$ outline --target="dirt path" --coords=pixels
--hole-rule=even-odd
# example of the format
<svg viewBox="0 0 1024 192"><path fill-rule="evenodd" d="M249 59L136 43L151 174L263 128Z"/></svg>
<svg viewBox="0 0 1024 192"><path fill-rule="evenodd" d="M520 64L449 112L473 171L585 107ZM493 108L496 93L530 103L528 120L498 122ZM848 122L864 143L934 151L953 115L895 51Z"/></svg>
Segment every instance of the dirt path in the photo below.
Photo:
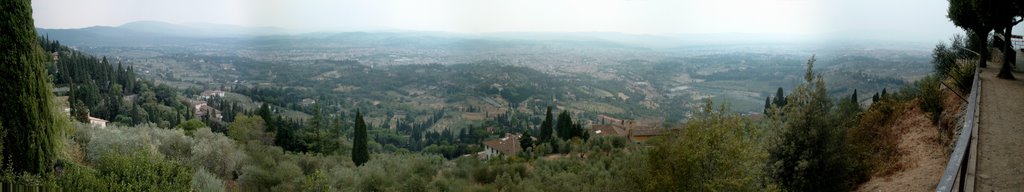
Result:
<svg viewBox="0 0 1024 192"><path fill-rule="evenodd" d="M893 174L882 177L875 177L860 186L856 191L933 191L943 171L947 157L940 139L940 133L937 126L932 125L928 116L917 107L912 107L903 113L900 119L892 125L901 135L898 145L903 154L900 158L900 163L903 169Z"/></svg>
<svg viewBox="0 0 1024 192"><path fill-rule="evenodd" d="M978 151L976 187L976 191L1024 191L1024 79L1024 73L1013 73L1019 80L1007 80L995 78L1001 64L999 64L982 70L982 85L980 113L980 126L978 134Z"/></svg>

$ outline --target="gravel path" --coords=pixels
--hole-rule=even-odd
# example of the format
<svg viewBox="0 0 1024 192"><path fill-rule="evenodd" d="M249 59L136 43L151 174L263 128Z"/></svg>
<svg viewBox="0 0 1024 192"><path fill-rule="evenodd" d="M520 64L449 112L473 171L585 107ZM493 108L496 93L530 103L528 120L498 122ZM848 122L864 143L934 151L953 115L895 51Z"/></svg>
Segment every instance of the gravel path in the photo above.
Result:
<svg viewBox="0 0 1024 192"><path fill-rule="evenodd" d="M1024 191L1024 79L1024 73L1013 73L1019 80L1007 80L995 78L1001 64L999 64L982 70L982 82L980 114L980 126L978 134L978 151L976 187L976 191Z"/></svg>

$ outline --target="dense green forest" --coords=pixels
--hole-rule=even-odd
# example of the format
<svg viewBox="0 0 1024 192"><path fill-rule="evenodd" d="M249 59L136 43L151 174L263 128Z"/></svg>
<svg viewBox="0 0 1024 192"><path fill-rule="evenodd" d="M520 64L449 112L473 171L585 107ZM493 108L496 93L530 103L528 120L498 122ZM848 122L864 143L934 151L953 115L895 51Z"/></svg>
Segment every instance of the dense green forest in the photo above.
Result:
<svg viewBox="0 0 1024 192"><path fill-rule="evenodd" d="M141 80L131 66L124 66L119 62L115 65L105 57L97 58L68 48L55 41L42 37L38 42L46 52L51 54L46 65L54 86L66 90L67 102L76 120L86 122L88 116L109 120L113 122L125 125L135 125L145 123L155 123L162 127L173 127L193 116L186 102L177 89L161 84L156 84L151 81Z"/></svg>

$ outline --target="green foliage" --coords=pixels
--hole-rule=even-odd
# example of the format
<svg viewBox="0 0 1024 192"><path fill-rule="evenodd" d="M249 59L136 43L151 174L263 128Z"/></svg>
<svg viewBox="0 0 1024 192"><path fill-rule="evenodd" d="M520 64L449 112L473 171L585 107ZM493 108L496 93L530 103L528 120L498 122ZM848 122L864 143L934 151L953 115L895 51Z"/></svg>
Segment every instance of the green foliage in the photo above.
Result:
<svg viewBox="0 0 1024 192"><path fill-rule="evenodd" d="M769 154L768 168L770 177L785 190L798 191L843 191L850 190L856 181L851 180L851 167L845 149L846 128L837 121L835 113L832 109L832 100L828 97L825 85L821 77L813 73L814 57L807 62L807 68L805 74L805 82L797 87L788 97L787 105L783 108L785 115L773 116L773 120L780 134L774 145L768 150Z"/></svg>
<svg viewBox="0 0 1024 192"><path fill-rule="evenodd" d="M773 102L774 106L780 107L780 108L785 106L787 104L787 100L784 94L783 88L781 87L779 87L776 92L774 101Z"/></svg>
<svg viewBox="0 0 1024 192"><path fill-rule="evenodd" d="M948 76L957 64L957 60L971 58L973 54L965 50L966 45L962 36L957 35L952 38L950 43L948 46L943 42L938 43L933 51L932 58L932 62L935 72L943 76Z"/></svg>
<svg viewBox="0 0 1024 192"><path fill-rule="evenodd" d="M208 128L201 128L195 132L193 136L195 143L192 147L192 156L188 161L221 178L230 178L241 169L242 164L248 159L248 155L236 147L236 142L219 133L214 133Z"/></svg>
<svg viewBox="0 0 1024 192"><path fill-rule="evenodd" d="M303 182L301 191L331 191L332 187L325 173L317 169L315 172L307 176Z"/></svg>
<svg viewBox="0 0 1024 192"><path fill-rule="evenodd" d="M358 166L365 164L370 159L369 152L367 146L367 128L362 116L361 112L357 111L355 118L355 127L352 152L352 161Z"/></svg>
<svg viewBox="0 0 1024 192"><path fill-rule="evenodd" d="M192 191L210 192L225 191L225 182L206 170L201 168L196 170L190 183Z"/></svg>
<svg viewBox="0 0 1024 192"><path fill-rule="evenodd" d="M530 150L532 150L534 142L532 136L530 135L530 131L525 131L521 137L519 141L521 150L522 149L522 154L530 154Z"/></svg>
<svg viewBox="0 0 1024 192"><path fill-rule="evenodd" d="M155 191L159 190L180 191L185 191L190 189L190 185L193 175L193 169L179 162L164 160L160 157L148 152L140 150L136 150L130 153L120 154L109 154L102 157L95 164L96 169L109 186L111 191Z"/></svg>
<svg viewBox="0 0 1024 192"><path fill-rule="evenodd" d="M873 103L871 107L861 114L859 119L855 125L848 130L848 135L847 146L849 146L849 153L853 158L854 175L853 180L864 179L873 174L885 174L897 169L896 165L900 154L898 147L898 141L899 139L898 130L892 128L892 123L902 115L898 113L906 108L905 102L893 100L887 100Z"/></svg>
<svg viewBox="0 0 1024 192"><path fill-rule="evenodd" d="M74 119L75 120L79 122L87 123L89 122L88 118L89 110L82 101L78 100L74 100L70 111L71 115Z"/></svg>
<svg viewBox="0 0 1024 192"><path fill-rule="evenodd" d="M960 0L949 0L949 6L947 12L947 18L957 26L968 31L969 37L969 44L971 49L979 52L981 58L978 59L978 66L985 68L989 59L990 55L987 38L989 34L996 26L995 21L989 18L986 9L990 7L994 1Z"/></svg>
<svg viewBox="0 0 1024 192"><path fill-rule="evenodd" d="M725 106L717 108L707 99L704 105L691 120L682 127L680 132L675 132L667 136L654 139L651 143L652 149L647 154L639 181L643 191L763 191L767 185L762 178L767 155L763 133L764 129L753 124L744 118L729 112Z"/></svg>
<svg viewBox="0 0 1024 192"><path fill-rule="evenodd" d="M553 127L553 119L551 109L552 111L552 107L548 106L547 109L545 117L540 126L541 133L540 137L541 141L547 142L552 140L554 132Z"/></svg>
<svg viewBox="0 0 1024 192"><path fill-rule="evenodd" d="M263 191L282 190L297 187L303 176L303 170L290 155L286 154L284 150L279 147L250 143L245 146L245 150L250 158L243 164L238 177L239 186L242 191ZM296 188L289 191L297 190Z"/></svg>
<svg viewBox="0 0 1024 192"><path fill-rule="evenodd" d="M265 132L266 128L266 125L262 118L240 114L235 116L235 121L230 124L228 128L228 136L233 139L240 142L254 142L266 145L273 144L274 137L273 133Z"/></svg>
<svg viewBox="0 0 1024 192"><path fill-rule="evenodd" d="M937 124L940 118L941 118L941 114L944 108L943 105L943 94L941 90L941 80L937 77L929 75L920 80L919 84L918 82L920 92L919 96L920 100L919 102L921 109L930 114L931 119L933 124Z"/></svg>
<svg viewBox="0 0 1024 192"><path fill-rule="evenodd" d="M976 68L974 65L966 64L964 65L956 65L950 72L949 77L953 84L956 84L958 89L956 90L962 95L969 95L970 92L973 85L975 69Z"/></svg>
<svg viewBox="0 0 1024 192"><path fill-rule="evenodd" d="M16 173L26 172L33 173L45 173L51 170L55 161L56 153L60 150L59 127L55 126L56 116L61 115L52 108L53 95L50 88L45 65L46 57L38 43L35 28L33 24L31 5L29 1L4 2L0 7L4 10L0 15L0 30L4 34L0 41L0 45L4 45L4 50L0 55L0 77L4 77L0 88L0 109L5 110L0 115L3 130L7 135L2 142L4 147L2 156L5 161L0 164L0 168L11 169Z"/></svg>
<svg viewBox="0 0 1024 192"><path fill-rule="evenodd" d="M184 130L185 131L187 135L191 135L194 131L200 128L207 127L201 120L193 118L187 121L181 123L176 126L175 128Z"/></svg>

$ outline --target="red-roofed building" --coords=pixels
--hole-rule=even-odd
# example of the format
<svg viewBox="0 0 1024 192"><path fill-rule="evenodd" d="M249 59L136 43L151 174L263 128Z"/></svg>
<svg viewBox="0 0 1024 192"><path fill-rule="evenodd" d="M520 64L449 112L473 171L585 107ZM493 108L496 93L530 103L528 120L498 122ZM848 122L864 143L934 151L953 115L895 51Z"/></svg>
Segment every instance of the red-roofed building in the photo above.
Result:
<svg viewBox="0 0 1024 192"><path fill-rule="evenodd" d="M507 134L506 137L489 140L483 142L484 150L478 153L478 157L486 159L497 157L513 156L519 153L522 149L519 141L522 135L518 134ZM532 138L535 140L537 138Z"/></svg>

